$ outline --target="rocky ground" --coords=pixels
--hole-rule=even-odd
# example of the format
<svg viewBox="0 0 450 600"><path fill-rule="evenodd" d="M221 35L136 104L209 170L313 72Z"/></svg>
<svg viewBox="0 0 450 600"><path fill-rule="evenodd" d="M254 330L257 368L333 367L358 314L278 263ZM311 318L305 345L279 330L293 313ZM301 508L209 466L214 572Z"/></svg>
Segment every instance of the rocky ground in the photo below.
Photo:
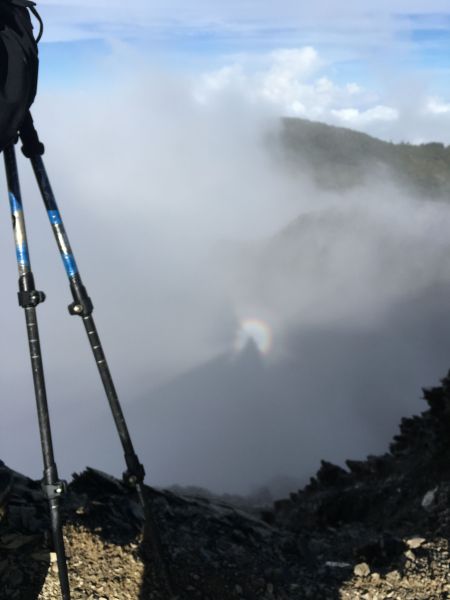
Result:
<svg viewBox="0 0 450 600"><path fill-rule="evenodd" d="M65 501L65 533L73 599L169 600L171 585L179 599L257 600L382 600L387 599L430 600L450 598L449 538L450 534L450 377L438 387L424 392L429 407L421 416L405 419L387 454L362 462L348 461L346 470L326 462L307 487L263 510L235 506L215 499L147 489L160 536L163 561L156 554L151 526L143 527L143 512L132 491L113 478L90 469L72 479ZM47 508L39 484L0 465L0 600L51 600L59 598L57 567L49 542Z"/></svg>

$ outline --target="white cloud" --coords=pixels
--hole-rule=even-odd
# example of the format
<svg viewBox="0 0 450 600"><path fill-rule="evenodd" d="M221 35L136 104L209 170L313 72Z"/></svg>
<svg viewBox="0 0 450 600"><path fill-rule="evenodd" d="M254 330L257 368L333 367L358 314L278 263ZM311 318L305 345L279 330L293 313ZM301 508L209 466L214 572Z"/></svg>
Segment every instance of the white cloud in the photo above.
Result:
<svg viewBox="0 0 450 600"><path fill-rule="evenodd" d="M308 115L312 111L318 116L323 112L323 108L330 103L330 99L336 92L336 87L328 78L319 76L311 81L312 77L322 68L323 62L314 48L308 46L303 48L281 49L270 53L261 59L262 67L255 72L251 70L246 70L243 64L234 64L206 74L201 79L196 91L196 95L205 101L226 92L238 91L254 103L266 103L282 113L297 115Z"/></svg>
<svg viewBox="0 0 450 600"><path fill-rule="evenodd" d="M296 49L280 49L260 57L256 63L243 56L238 57L233 63L202 75L194 81L194 96L204 104L214 105L232 97L243 99L249 104L276 115L300 117L353 128L390 141L407 141L413 143L436 141L450 144L450 132L447 126L447 120L450 113L450 102L444 98L430 95L423 81L409 77L405 82L400 77L386 78L385 87L375 91L354 81L342 82L335 79L334 65L326 62L316 48L308 46Z"/></svg>
<svg viewBox="0 0 450 600"><path fill-rule="evenodd" d="M224 290L215 255L215 244L220 240L250 239L274 232L297 214L299 184L286 178L283 168L275 166L260 139L278 130L278 121L261 123L260 111L252 111L245 103L224 103L217 107L199 105L192 99L192 90L184 78L146 72L135 59L123 70L123 54L113 55L109 89L97 88L89 93L72 90L40 94L33 113L47 150L45 159L83 277L96 306L96 315L116 382L125 404L169 377L231 348L234 332L234 310ZM58 459L62 472L69 473L93 462L111 468L110 448L116 448L114 430L109 424L97 435L99 455L88 457L81 442L86 426L105 404L94 364L89 353L81 324L67 315L68 290L58 254L39 201L29 168L23 168L23 188L33 265L40 288L45 290L48 299L39 315ZM0 223L0 255L6 258L1 266L7 283L0 291L3 310L0 316L0 380L5 394L15 402L8 409L8 418L24 432L25 444L17 446L13 429L6 426L0 431L0 456L15 467L39 474L41 458L32 446L38 447L33 411L29 406L33 394L23 329L23 318L14 292L17 275L6 204ZM76 421L82 427L74 447L69 447L66 433ZM112 444L100 449L107 436ZM77 398L90 399L79 405ZM19 156L21 171L25 160Z"/></svg>
<svg viewBox="0 0 450 600"><path fill-rule="evenodd" d="M376 106L366 110L360 110L356 108L346 108L338 110L331 110L331 114L337 118L340 121L346 124L357 127L363 125L367 125L375 121L382 121L389 122L398 120L399 116L399 112L394 108L381 105Z"/></svg>
<svg viewBox="0 0 450 600"><path fill-rule="evenodd" d="M322 64L322 60L320 59L317 51L312 46L307 46L302 48L297 48L281 49L274 51L270 54L270 58L273 64L271 68L271 72L276 79L282 78L288 80L303 78L317 71Z"/></svg>
<svg viewBox="0 0 450 600"><path fill-rule="evenodd" d="M362 92L362 89L358 84L354 83L349 83L346 85L346 89L349 94L354 95L358 94Z"/></svg>
<svg viewBox="0 0 450 600"><path fill-rule="evenodd" d="M304 114L307 110L304 101L308 93L308 88L303 82L320 68L321 64L317 51L311 47L307 47L300 49L287 49L279 50L270 54L269 59L271 63L267 71L262 73L260 77L258 94L269 101L295 114ZM325 82L318 83L325 93L329 91Z"/></svg>
<svg viewBox="0 0 450 600"><path fill-rule="evenodd" d="M246 78L243 69L240 65L233 65L223 67L213 72L204 74L201 78L200 84L194 89L193 94L195 99L202 104L207 104L212 95L218 94L231 87L245 90L246 82Z"/></svg>
<svg viewBox="0 0 450 600"><path fill-rule="evenodd" d="M426 111L434 115L442 115L450 113L450 103L442 101L441 99L432 97L428 99L426 106Z"/></svg>
<svg viewBox="0 0 450 600"><path fill-rule="evenodd" d="M368 0L363 3L356 0L352 0L336 5L328 0L317 0L313 3L300 3L294 0L279 0L276 4L270 0L249 0L245 2L230 0L225 3L221 0L198 0L188 3L182 0L156 0L150 3L146 0L135 0L126 9L131 12L139 11L155 19L178 19L203 21L208 20L225 21L275 19L309 18L313 16L321 16L325 19L337 17L341 15L345 18L351 15L378 15L407 13L415 15L444 13L448 13L448 2L444 0L397 0L394 7L390 0ZM123 3L119 0L66 0L63 6L85 12L97 9L101 9L114 15L123 11ZM62 5L58 0L39 0L39 6L56 7Z"/></svg>
<svg viewBox="0 0 450 600"><path fill-rule="evenodd" d="M225 93L233 92L243 95L250 103L263 105L284 116L296 116L319 120L326 120L357 127L369 126L372 122L390 122L398 120L399 112L396 108L379 103L376 95L367 92L355 82L339 85L322 72L328 67L315 48L309 46L297 49L280 49L267 55L259 62L263 64L256 72L245 69L244 62L223 67L202 77L196 91L196 96L204 103L216 99Z"/></svg>

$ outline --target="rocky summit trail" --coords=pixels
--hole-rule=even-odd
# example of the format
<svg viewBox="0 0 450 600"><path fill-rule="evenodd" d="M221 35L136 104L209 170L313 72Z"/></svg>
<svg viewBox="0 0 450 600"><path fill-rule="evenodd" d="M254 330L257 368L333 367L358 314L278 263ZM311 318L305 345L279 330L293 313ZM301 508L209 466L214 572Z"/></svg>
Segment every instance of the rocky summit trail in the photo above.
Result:
<svg viewBox="0 0 450 600"><path fill-rule="evenodd" d="M450 376L445 377L441 386L423 392L429 407L422 415L404 419L388 453L362 461L347 461L347 469L325 462L307 487L266 509L235 506L216 499L148 489L160 533L164 557L179 599L230 600L304 600L382 600L386 599L433 600L450 598L449 538L450 534ZM167 599L151 541L142 533L143 513L133 494L116 479L89 468L71 481L65 501L65 534L73 598L93 600L160 600ZM49 549L47 507L39 484L0 464L0 600L57 600L60 596L55 556Z"/></svg>

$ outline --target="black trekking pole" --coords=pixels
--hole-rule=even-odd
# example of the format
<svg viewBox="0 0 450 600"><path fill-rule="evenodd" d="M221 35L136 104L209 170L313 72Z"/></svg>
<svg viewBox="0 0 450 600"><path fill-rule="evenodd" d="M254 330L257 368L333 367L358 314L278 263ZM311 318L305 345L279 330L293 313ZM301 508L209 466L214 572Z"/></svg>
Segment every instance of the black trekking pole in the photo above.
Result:
<svg viewBox="0 0 450 600"><path fill-rule="evenodd" d="M92 351L102 382L122 446L127 469L123 475L124 481L127 485L135 489L145 514L145 526L150 538L159 572L170 598L175 597L171 580L164 559L158 532L151 507L151 502L146 493L144 483L145 471L135 452L107 361L92 315L94 306L82 281L43 161L44 146L40 141L29 111L19 131L22 144L22 152L30 160L41 194L70 285L73 301L68 307L70 314L81 317L85 328Z"/></svg>
<svg viewBox="0 0 450 600"><path fill-rule="evenodd" d="M44 145L40 142L29 112L19 132L23 145L22 150L25 156L30 159L62 260L69 280L73 301L68 307L70 314L81 316L96 363L110 406L123 449L127 470L124 475L125 482L135 488L143 505L145 505L143 490L143 483L145 475L144 467L139 461L134 449L108 365L92 315L94 307L81 278L50 183L43 161Z"/></svg>
<svg viewBox="0 0 450 600"><path fill-rule="evenodd" d="M60 504L61 497L65 490L65 483L59 480L56 464L55 465L49 414L36 311L36 307L45 300L45 293L36 290L30 262L17 166L14 145L10 144L3 151L13 227L19 275L19 289L18 296L19 304L25 311L26 322L33 377L43 458L44 465L43 490L49 502L51 526L54 547L57 557L58 572L63 600L70 600L70 590L62 527Z"/></svg>

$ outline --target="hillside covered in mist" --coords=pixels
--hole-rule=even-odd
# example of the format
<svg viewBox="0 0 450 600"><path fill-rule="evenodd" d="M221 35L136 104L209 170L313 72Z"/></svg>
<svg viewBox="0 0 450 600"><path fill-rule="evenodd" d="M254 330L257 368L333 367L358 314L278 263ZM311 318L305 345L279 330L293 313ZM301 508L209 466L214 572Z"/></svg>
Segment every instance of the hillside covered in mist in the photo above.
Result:
<svg viewBox="0 0 450 600"><path fill-rule="evenodd" d="M402 169L401 161L407 161L414 176L413 159L420 165L419 173L427 173L420 184L433 190L434 180L450 181L450 177L436 179L432 166L433 143L422 147L390 144L356 132L303 120L284 120L277 139L271 138L271 169L280 176L273 184L274 199L281 205L286 190L281 183L289 181L295 218L288 218L269 235L241 241L230 240L210 253L208 270L196 272L190 289L186 282L169 297L176 308L162 333L152 337L152 348L158 349L167 332L174 334L167 351L173 359L184 346L192 357L213 302L204 285L212 282L222 305L212 314L225 340L183 369L160 381L145 373L126 412L137 447L154 480L160 485L201 486L218 493L248 494L268 485L274 494L273 481L304 481L318 468L321 458L342 464L349 455L362 460L366 455L381 452L393 434L398 420L419 410L421 385L432 385L446 367L450 353L450 326L447 318L450 289L450 244L446 232L450 224L450 205L434 192L419 193L420 185ZM239 353L233 345L233 336L247 317L259 318L273 332L273 345L265 355L251 345ZM251 221L236 208L236 219L258 227L261 183L257 180L249 187L236 187L237 199L255 203ZM86 437L77 460L87 461L99 452L98 436ZM110 451L99 466L114 473L122 457ZM114 433L100 420L89 428L109 434L108 447L116 448ZM150 370L155 367L146 345L145 352ZM74 432L68 431L64 440L74 439Z"/></svg>
<svg viewBox="0 0 450 600"><path fill-rule="evenodd" d="M154 484L205 487L216 493L247 494L268 485L277 496L273 482L305 482L317 469L322 459L342 464L349 455L357 459L383 451L394 432L399 419L420 410L420 386L432 386L449 364L450 348L448 301L450 290L450 202L441 201L433 181L449 182L443 163L448 149L435 145L418 147L385 143L357 132L299 120L253 122L247 112L225 130L223 118L172 114L149 123L137 166L131 158L113 178L109 158L94 152L94 138L82 156L87 174L93 161L99 159L98 201L93 204L89 232L77 213L69 215L77 255L95 304L100 327L129 426L139 454ZM41 312L56 453L62 473L69 473L91 464L118 475L123 461L97 372L76 324L54 308L66 305L66 287L45 264L47 237L33 238L36 260L41 259L40 278L49 298ZM33 392L30 376L18 377L12 366L4 373L5 396L17 398L1 437L1 459L18 470L37 477L41 470L36 424L28 404ZM5 365L28 364L27 349L17 332L24 326L13 295L6 290L3 332ZM272 333L272 343L266 354L236 352L235 338L246 318L261 320ZM91 260L96 241L88 234L99 230L112 244L114 273L100 267L103 261ZM78 211L82 188L56 178L55 187ZM122 201L133 173L133 211ZM120 274L120 302L111 302L113 283ZM101 139L109 133L92 122L89 135ZM71 369L60 348L73 342ZM69 177L62 164L55 163L51 172ZM135 143L130 131L123 130L122 144ZM426 172L423 194L414 178ZM143 293L135 294L135 281L142 281ZM9 242L9 222L0 243ZM432 162L433 149L439 149L440 161ZM19 426L23 434L18 445L15 432ZM175 158L180 165L175 178L173 168Z"/></svg>
<svg viewBox="0 0 450 600"><path fill-rule="evenodd" d="M312 173L317 185L332 190L345 190L363 184L368 176L381 177L388 175L392 180L404 185L412 192L434 197L450 195L450 146L445 146L441 143L427 143L418 145L386 142L354 130L296 118L284 118L280 137L283 161L286 157L290 165L295 168L305 168Z"/></svg>

